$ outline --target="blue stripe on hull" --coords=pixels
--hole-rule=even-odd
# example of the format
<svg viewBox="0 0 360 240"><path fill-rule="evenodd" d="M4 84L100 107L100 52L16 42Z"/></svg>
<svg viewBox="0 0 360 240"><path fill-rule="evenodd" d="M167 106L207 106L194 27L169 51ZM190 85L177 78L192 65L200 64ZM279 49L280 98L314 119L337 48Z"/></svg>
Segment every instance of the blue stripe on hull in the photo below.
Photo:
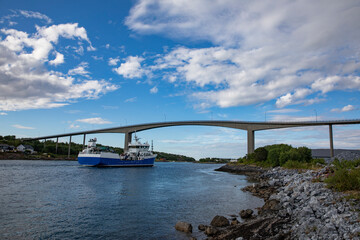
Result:
<svg viewBox="0 0 360 240"><path fill-rule="evenodd" d="M123 167L130 166L153 166L155 158L151 158L142 160L124 160L107 158L91 157L78 157L78 163L82 165L91 166L116 166Z"/></svg>

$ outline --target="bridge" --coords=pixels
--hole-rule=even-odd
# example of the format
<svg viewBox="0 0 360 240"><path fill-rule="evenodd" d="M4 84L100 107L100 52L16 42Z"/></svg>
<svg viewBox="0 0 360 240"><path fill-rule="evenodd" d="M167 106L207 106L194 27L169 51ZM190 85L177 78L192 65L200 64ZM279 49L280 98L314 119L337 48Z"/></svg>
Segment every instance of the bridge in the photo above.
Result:
<svg viewBox="0 0 360 240"><path fill-rule="evenodd" d="M344 120L322 121L292 122L258 122L236 121L181 121L167 122L149 123L125 126L116 127L93 130L46 136L28 139L26 140L44 140L44 144L47 139L51 139L56 138L56 153L57 151L58 141L60 137L70 137L69 141L68 156L70 156L70 148L72 136L83 135L83 145L85 145L86 136L87 134L110 133L125 133L124 150L128 150L128 145L132 138L133 133L157 128L177 126L211 126L231 128L247 131L247 153L253 153L255 146L255 131L297 127L322 126L329 126L330 157L334 157L333 134L332 125L341 125L360 124L360 119L356 119L352 120Z"/></svg>

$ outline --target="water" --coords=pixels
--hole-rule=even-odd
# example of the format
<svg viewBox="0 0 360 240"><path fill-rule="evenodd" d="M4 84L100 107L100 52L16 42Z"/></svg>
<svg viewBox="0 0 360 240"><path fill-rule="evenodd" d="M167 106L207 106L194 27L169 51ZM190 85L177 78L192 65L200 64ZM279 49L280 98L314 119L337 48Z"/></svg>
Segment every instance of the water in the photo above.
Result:
<svg viewBox="0 0 360 240"><path fill-rule="evenodd" d="M242 209L260 207L264 201L239 190L249 184L244 176L212 171L221 165L211 164L175 163L156 163L153 168L92 168L79 166L77 162L59 161L18 161L0 161L0 239L188 239L189 235L175 230L173 225L180 220L192 223L194 231L193 235L201 239L204 235L197 230L198 224L209 224L214 215L225 215L236 214Z"/></svg>

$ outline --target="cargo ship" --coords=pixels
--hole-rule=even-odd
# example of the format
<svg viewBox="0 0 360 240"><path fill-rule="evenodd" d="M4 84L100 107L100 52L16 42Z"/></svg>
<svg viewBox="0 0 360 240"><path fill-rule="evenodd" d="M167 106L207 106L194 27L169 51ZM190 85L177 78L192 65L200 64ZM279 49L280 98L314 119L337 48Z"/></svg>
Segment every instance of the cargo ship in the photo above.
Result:
<svg viewBox="0 0 360 240"><path fill-rule="evenodd" d="M128 149L125 153L120 155L110 150L106 150L96 147L97 138L90 139L86 148L78 154L78 163L85 166L106 167L153 167L155 159L157 155L150 151L150 146L147 142L145 143L141 143L136 135L134 140L136 141L129 143Z"/></svg>

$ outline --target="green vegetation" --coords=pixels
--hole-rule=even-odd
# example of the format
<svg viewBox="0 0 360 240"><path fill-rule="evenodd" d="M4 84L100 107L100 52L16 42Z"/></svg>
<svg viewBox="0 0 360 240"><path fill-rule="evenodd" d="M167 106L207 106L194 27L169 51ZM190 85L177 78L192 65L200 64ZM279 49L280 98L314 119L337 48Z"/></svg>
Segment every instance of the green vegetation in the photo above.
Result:
<svg viewBox="0 0 360 240"><path fill-rule="evenodd" d="M281 166L289 168L311 168L318 163L324 164L323 160L316 159L312 159L311 152L309 148L305 147L293 148L292 146L284 144L276 144L274 145L270 145L263 147L258 148L252 153L245 156L245 157L238 160L239 163L251 164L255 164L259 166L266 167L272 167Z"/></svg>
<svg viewBox="0 0 360 240"><path fill-rule="evenodd" d="M202 158L198 160L200 161L198 162L203 163L229 163L231 159L215 158Z"/></svg>
<svg viewBox="0 0 360 240"><path fill-rule="evenodd" d="M181 155L172 154L168 153L160 152L156 152L154 151L155 154L157 154L157 161L172 161L189 162L194 162L195 160L194 158Z"/></svg>
<svg viewBox="0 0 360 240"><path fill-rule="evenodd" d="M325 181L328 185L329 188L339 191L353 191L354 198L360 198L360 159L353 161L341 160L335 159L333 162L334 167L333 168L334 173L329 176Z"/></svg>

